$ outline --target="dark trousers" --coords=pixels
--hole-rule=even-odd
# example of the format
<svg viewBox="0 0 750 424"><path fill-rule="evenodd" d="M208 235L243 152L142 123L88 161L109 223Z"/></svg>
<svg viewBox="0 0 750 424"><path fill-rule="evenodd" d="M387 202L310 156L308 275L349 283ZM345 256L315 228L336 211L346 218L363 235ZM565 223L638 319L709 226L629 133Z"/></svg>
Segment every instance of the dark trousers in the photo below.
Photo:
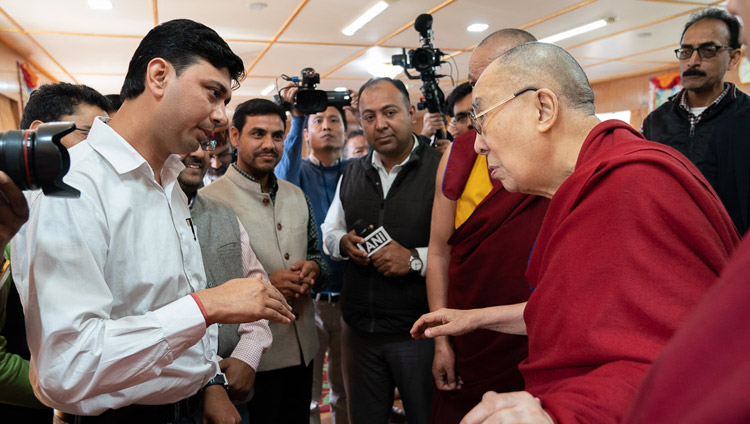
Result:
<svg viewBox="0 0 750 424"><path fill-rule="evenodd" d="M254 396L248 403L248 407L251 424L305 424L309 422L313 368L313 360L308 366L301 365L269 371L257 372L254 387Z"/></svg>
<svg viewBox="0 0 750 424"><path fill-rule="evenodd" d="M408 333L400 334L376 334L361 332L344 323L342 348L343 354L344 377L348 401L350 422L358 424L387 424L394 398L394 389L398 387L408 424L428 424L432 400L433 378L431 370L434 351L434 342L430 339L413 340Z"/></svg>

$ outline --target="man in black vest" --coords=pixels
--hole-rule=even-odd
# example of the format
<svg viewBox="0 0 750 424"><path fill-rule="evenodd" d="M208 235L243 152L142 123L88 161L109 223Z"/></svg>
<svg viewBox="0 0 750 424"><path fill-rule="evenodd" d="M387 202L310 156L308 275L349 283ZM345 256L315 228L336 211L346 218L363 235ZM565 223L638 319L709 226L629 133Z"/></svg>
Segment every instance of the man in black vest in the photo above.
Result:
<svg viewBox="0 0 750 424"><path fill-rule="evenodd" d="M735 69L741 57L739 37L740 23L724 9L707 8L692 15L685 26L679 48L675 50L679 65L684 89L646 117L641 131L648 140L660 142L678 150L694 163L717 192L740 234L744 234L750 226L750 138L750 96L737 89L735 85L724 80L727 71Z"/></svg>
<svg viewBox="0 0 750 424"><path fill-rule="evenodd" d="M428 423L432 394L431 367L434 346L431 341L410 339L410 325L428 308L424 276L435 176L440 156L436 150L419 141L412 131L415 108L410 104L408 92L402 82L386 78L369 80L359 91L360 120L373 152L349 165L343 175L325 222L322 226L326 250L336 259L348 259L341 296L342 311L345 324L342 343L345 382L349 404L350 421L357 423L387 423L393 400L394 387L398 387L403 400L408 422L412 424ZM366 241L353 230L358 219L376 229L382 227L393 240L369 256L356 246Z"/></svg>

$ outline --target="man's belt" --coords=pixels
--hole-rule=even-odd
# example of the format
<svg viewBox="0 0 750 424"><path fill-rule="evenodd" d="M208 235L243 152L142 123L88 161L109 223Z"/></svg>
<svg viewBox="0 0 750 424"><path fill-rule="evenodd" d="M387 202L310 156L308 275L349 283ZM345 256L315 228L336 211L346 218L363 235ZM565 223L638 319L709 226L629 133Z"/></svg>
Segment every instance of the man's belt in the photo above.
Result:
<svg viewBox="0 0 750 424"><path fill-rule="evenodd" d="M173 423L183 417L188 417L199 413L201 406L201 399L203 390L188 398L175 403L162 405L142 405L136 404L116 409L110 409L97 416L81 416L69 414L55 410L54 424L157 424Z"/></svg>

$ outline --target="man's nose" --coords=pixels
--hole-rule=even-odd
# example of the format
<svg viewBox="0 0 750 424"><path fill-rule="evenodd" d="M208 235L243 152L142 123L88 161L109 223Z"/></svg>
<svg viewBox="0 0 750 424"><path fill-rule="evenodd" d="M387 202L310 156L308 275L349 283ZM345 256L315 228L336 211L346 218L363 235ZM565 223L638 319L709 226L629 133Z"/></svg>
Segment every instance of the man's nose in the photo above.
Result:
<svg viewBox="0 0 750 424"><path fill-rule="evenodd" d="M210 118L213 124L217 127L222 127L226 126L228 122L228 118L226 112L226 108L223 102L219 102L216 106L212 111Z"/></svg>

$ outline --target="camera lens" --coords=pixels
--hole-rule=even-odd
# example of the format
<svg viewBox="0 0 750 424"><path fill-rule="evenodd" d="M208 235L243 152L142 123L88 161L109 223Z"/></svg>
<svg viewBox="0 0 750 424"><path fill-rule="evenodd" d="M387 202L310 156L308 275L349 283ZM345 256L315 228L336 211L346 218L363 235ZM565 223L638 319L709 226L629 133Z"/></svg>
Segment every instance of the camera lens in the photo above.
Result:
<svg viewBox="0 0 750 424"><path fill-rule="evenodd" d="M415 50L412 56L411 60L414 67L419 70L428 68L434 66L434 56L433 52L426 49L421 48Z"/></svg>
<svg viewBox="0 0 750 424"><path fill-rule="evenodd" d="M75 129L75 124L60 122L40 125L37 130L13 130L5 132L0 132L0 170L4 171L20 189L25 190L43 189L45 194L54 196L77 197L81 194L75 189L63 183L62 179L69 169L70 165L70 159L67 150L60 142L61 138Z"/></svg>
<svg viewBox="0 0 750 424"><path fill-rule="evenodd" d="M30 159L33 160L36 141L36 131L14 131L0 132L0 167L13 181L21 190L29 190L38 188L32 179L30 163Z"/></svg>

